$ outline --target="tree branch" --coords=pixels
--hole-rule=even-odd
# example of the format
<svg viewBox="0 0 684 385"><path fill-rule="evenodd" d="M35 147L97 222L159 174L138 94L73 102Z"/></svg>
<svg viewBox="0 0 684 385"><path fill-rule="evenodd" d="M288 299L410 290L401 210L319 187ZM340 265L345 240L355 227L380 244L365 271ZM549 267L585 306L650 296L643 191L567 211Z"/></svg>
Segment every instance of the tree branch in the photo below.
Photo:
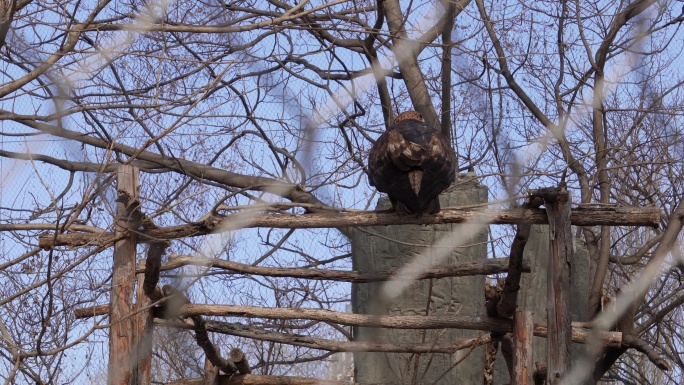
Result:
<svg viewBox="0 0 684 385"><path fill-rule="evenodd" d="M25 118L5 110L0 110L0 114L5 114L8 118L45 133L72 140L95 147L130 156L136 155L136 158L128 161L140 160L156 164L183 175L189 176L201 181L206 180L234 187L269 192L295 202L304 203L310 203L322 207L326 206L311 194L298 185L286 183L279 180L265 177L244 175L220 169L200 163L179 158L170 158L146 151L139 152L137 148L114 142L107 142L96 138L88 134L68 130Z"/></svg>
<svg viewBox="0 0 684 385"><path fill-rule="evenodd" d="M435 109L428 91L424 76L418 64L417 55L419 51L417 46L415 48L409 40L404 24L404 16L401 9L399 0L384 0L382 4L394 45L393 50L413 105L418 112L422 114L426 122L434 127L439 127L439 118Z"/></svg>

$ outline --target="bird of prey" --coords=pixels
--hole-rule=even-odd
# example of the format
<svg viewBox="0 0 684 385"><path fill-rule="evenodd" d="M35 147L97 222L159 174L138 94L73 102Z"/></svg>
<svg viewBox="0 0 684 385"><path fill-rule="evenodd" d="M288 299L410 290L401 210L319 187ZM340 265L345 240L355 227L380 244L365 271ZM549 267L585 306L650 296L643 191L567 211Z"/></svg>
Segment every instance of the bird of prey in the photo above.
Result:
<svg viewBox="0 0 684 385"><path fill-rule="evenodd" d="M437 128L423 122L421 114L414 111L408 111L399 115L392 126L380 136L370 150L368 165L369 182L381 192L387 193L394 209L401 215L412 214L436 214L440 209L438 195L455 181L456 155L448 141Z"/></svg>

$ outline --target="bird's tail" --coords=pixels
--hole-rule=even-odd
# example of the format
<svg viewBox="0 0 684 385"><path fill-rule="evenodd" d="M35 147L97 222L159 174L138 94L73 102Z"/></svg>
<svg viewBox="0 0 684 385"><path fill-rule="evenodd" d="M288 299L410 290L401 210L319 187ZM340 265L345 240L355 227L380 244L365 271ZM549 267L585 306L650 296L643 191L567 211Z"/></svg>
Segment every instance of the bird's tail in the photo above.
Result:
<svg viewBox="0 0 684 385"><path fill-rule="evenodd" d="M422 182L423 175L423 171L419 169L409 171L408 176L411 187L417 198L420 196L420 190Z"/></svg>
<svg viewBox="0 0 684 385"><path fill-rule="evenodd" d="M435 198L424 205L421 209L417 211L411 208L402 202L398 201L393 202L393 205L396 211L399 215L414 215L430 214L430 215L438 213L440 210L440 206L439 199Z"/></svg>

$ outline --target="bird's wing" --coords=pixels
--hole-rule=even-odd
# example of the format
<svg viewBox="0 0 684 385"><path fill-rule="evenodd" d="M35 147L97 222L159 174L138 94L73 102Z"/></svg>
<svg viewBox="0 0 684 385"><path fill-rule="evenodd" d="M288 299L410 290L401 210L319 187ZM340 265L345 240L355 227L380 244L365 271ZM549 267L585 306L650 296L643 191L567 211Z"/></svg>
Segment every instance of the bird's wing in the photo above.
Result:
<svg viewBox="0 0 684 385"><path fill-rule="evenodd" d="M415 167L420 167L428 155L428 148L420 143L418 143L408 140L397 130L392 130L388 132L388 139L387 154L394 165L402 171L407 171Z"/></svg>
<svg viewBox="0 0 684 385"><path fill-rule="evenodd" d="M419 197L421 202L426 202L435 198L445 189L454 182L456 174L456 159L455 152L443 136L435 132L431 137L428 148L428 154L421 166L424 174Z"/></svg>
<svg viewBox="0 0 684 385"><path fill-rule="evenodd" d="M418 167L424 160L428 153L427 148L419 145L408 140L396 130L390 130L382 135L373 146L369 155L368 175L370 184L376 187L379 191L387 193L392 200L403 202L416 211L418 207L418 198L412 188L408 172L411 168Z"/></svg>

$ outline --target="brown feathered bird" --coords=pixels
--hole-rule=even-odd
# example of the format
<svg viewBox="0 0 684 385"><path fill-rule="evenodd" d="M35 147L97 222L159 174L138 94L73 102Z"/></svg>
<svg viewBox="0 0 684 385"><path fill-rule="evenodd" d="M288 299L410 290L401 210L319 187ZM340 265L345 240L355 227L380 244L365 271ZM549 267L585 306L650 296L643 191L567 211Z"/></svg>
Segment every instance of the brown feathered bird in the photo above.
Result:
<svg viewBox="0 0 684 385"><path fill-rule="evenodd" d="M452 147L438 129L423 122L420 113L413 111L408 111L399 115L392 126L380 136L370 150L368 166L369 182L380 191L387 193L394 209L400 214L436 214L440 209L438 195L454 182L456 173L456 156Z"/></svg>

